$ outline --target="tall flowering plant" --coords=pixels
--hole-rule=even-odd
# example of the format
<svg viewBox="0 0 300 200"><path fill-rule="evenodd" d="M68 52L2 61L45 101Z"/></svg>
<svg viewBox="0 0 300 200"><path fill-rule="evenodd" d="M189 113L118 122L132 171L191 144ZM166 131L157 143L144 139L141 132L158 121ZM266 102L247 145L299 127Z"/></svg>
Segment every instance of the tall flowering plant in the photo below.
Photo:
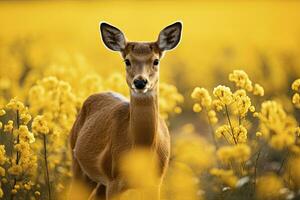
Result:
<svg viewBox="0 0 300 200"><path fill-rule="evenodd" d="M196 87L190 96L196 101L193 107L194 112L200 113L204 113L211 128L211 137L216 149L217 164L210 169L210 173L218 183L217 194L223 196L230 195L246 195L251 198L255 196L259 199L278 199L297 195L299 188L299 176L294 177L290 174L300 170L292 167L291 162L298 162L300 153L299 138L299 125L294 117L286 112L283 105L276 101L270 100L262 101L261 105L257 103L257 97L264 97L264 90L262 86L257 83L253 83L245 72L241 70L234 70L229 76L229 81L233 83L232 87L221 85L214 88L212 97L205 88ZM297 108L299 106L298 95L300 82L298 78L293 84L292 89L297 92L293 96L292 101Z"/></svg>

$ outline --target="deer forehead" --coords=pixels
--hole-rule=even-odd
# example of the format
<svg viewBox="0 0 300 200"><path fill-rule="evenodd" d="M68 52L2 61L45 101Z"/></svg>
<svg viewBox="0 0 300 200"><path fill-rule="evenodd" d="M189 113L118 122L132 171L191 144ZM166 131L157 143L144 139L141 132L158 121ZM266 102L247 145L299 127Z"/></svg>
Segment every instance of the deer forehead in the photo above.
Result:
<svg viewBox="0 0 300 200"><path fill-rule="evenodd" d="M157 46L157 44L153 43L132 42L130 42L128 43L127 44L124 53L124 58L129 58L136 61L143 62L152 61L152 60L160 57L160 52Z"/></svg>

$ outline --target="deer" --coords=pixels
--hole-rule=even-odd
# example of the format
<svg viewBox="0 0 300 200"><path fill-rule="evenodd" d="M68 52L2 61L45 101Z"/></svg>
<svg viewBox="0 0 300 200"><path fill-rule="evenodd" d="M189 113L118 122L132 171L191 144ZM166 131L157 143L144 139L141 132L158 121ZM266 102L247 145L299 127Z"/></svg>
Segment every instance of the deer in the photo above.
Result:
<svg viewBox="0 0 300 200"><path fill-rule="evenodd" d="M78 114L70 133L70 144L72 151L72 161L73 183L78 182L84 185L88 188L88 196L79 199L101 199L110 200L125 190L129 189L122 177L119 170L120 156L125 152L133 148L140 147L150 148L156 154L158 159L159 173L160 183L157 184L159 188L168 166L170 155L170 135L165 121L160 117L158 105L159 95L159 67L160 61L166 51L174 49L179 43L181 38L182 26L182 22L176 22L164 28L159 34L158 39L154 42L132 42L127 40L121 30L105 22L100 22L99 28L101 37L104 44L109 50L119 52L124 62L126 74L126 80L130 93L129 100L120 94L113 92L106 92L94 94L88 97L84 102L81 109ZM76 192L76 188L72 184L70 195ZM76 199L76 196L69 199Z"/></svg>

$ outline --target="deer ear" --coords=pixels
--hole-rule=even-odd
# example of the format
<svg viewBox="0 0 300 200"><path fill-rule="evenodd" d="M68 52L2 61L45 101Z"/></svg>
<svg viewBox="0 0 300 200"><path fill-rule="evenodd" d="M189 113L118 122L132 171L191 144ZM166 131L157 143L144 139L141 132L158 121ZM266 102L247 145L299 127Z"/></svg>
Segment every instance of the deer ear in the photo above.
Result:
<svg viewBox="0 0 300 200"><path fill-rule="evenodd" d="M126 40L124 34L117 28L109 24L103 22L101 23L100 24L100 30L102 38L103 41L106 47L114 51L123 51L126 45Z"/></svg>
<svg viewBox="0 0 300 200"><path fill-rule="evenodd" d="M177 22L175 23L170 25L165 28L160 32L157 43L160 50L162 51L166 50L170 50L176 47L180 40L181 36L182 27L182 23L181 22Z"/></svg>

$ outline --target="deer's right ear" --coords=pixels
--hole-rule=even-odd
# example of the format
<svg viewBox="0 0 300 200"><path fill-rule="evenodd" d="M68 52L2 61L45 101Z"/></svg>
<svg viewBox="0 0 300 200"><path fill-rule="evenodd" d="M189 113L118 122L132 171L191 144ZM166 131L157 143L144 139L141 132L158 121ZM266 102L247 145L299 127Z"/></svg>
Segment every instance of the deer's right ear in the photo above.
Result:
<svg viewBox="0 0 300 200"><path fill-rule="evenodd" d="M159 35L157 43L159 48L161 51L170 50L176 47L178 44L181 38L182 24L181 22L177 22L168 26L161 31Z"/></svg>
<svg viewBox="0 0 300 200"><path fill-rule="evenodd" d="M100 30L102 38L103 41L106 47L114 51L121 51L125 49L126 44L126 40L124 35L121 30L109 24L102 22L100 24Z"/></svg>

